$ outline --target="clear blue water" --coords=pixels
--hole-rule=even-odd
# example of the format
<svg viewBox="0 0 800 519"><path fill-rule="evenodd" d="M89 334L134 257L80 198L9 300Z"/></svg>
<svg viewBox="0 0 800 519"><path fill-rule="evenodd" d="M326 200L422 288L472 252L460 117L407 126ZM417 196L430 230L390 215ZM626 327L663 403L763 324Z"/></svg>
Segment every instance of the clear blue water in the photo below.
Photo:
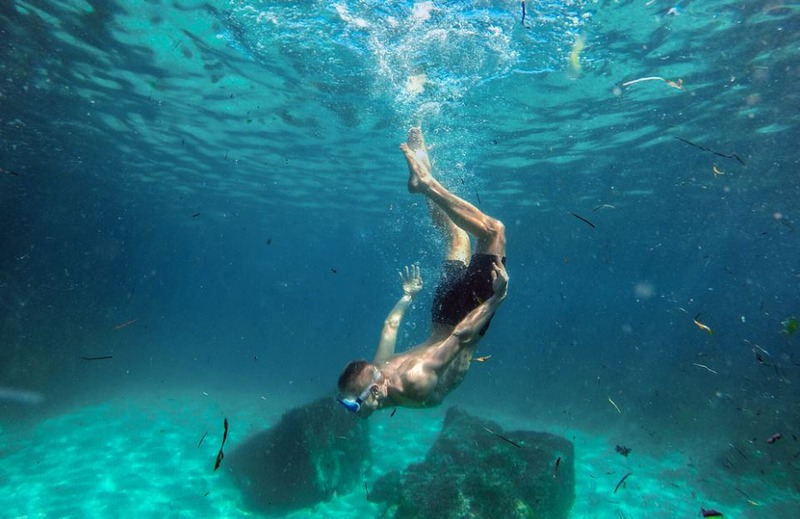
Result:
<svg viewBox="0 0 800 519"><path fill-rule="evenodd" d="M800 6L783 0L528 2L524 27L519 1L390 2L380 1L4 1L0 8L0 504L15 517L155 514L184 487L162 485L163 493L148 504L148 473L173 474L184 465L143 458L142 477L78 485L56 455L67 444L80 445L82 468L114 474L108 446L91 435L119 435L120 458L137 444L136 425L147 435L173 427L184 431L189 449L216 418L240 412L250 431L270 425L288 407L330 391L348 359L371 356L384 316L399 295L396 270L418 261L432 290L441 258L441 242L431 229L422 200L405 192L406 168L397 148L410 125L423 125L436 171L450 188L507 224L511 291L479 351L493 358L476 367L449 400L484 414L575 436L579 485L574 517L635 517L636 505L656 517L687 516L713 504L735 517L790 517L800 511L800 335L790 335L783 323L800 314L798 127L800 116ZM617 482L623 461L636 473L650 471L660 505L631 492L629 504L602 493ZM426 290L406 317L398 347L416 344L427 332L431 290ZM237 494L230 488L212 505L178 500L180 513L241 516ZM54 470L30 474L31 452L52 460ZM221 484L194 461L203 492ZM315 516L333 516L362 498L352 496ZM181 451L180 434L149 448ZM439 414L410 417L428 431ZM634 448L628 460L613 453L615 443ZM120 482L142 493L120 501ZM397 459L379 459L379 468L403 465ZM209 412L202 399L224 394ZM58 485L59 502L41 498ZM125 415L125 401L137 401L136 413ZM709 335L693 323L695 317L715 331Z"/></svg>

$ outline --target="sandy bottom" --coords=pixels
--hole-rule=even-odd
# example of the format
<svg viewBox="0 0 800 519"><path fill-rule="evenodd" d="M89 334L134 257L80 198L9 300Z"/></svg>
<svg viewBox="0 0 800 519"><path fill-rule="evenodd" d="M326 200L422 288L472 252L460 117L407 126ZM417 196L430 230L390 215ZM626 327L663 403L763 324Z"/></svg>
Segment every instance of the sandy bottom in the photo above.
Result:
<svg viewBox="0 0 800 519"><path fill-rule="evenodd" d="M229 419L230 431L226 450L231 450L251 433L270 426L291 406L312 400L293 397L296 401L245 394L205 395L201 390L182 393L144 394L63 410L28 427L0 426L0 508L3 517L18 518L61 517L263 517L244 507L242 497L222 466L216 473L213 469L223 430L223 417ZM659 459L634 451L626 458L614 452L615 444L601 435L555 427L497 414L488 416L507 429L544 430L564 435L575 444L576 496L571 518L679 518L700 517L700 508L714 508L734 518L800 517L800 494L752 476L748 477L703 471L701 446L698 452L666 452ZM422 459L439 432L445 408L422 411L399 410L393 418L387 412L371 418L374 469L371 479ZM382 510L366 501L364 488L282 518L378 517ZM631 474L615 493L616 484L627 472ZM467 408L476 415L482 410Z"/></svg>

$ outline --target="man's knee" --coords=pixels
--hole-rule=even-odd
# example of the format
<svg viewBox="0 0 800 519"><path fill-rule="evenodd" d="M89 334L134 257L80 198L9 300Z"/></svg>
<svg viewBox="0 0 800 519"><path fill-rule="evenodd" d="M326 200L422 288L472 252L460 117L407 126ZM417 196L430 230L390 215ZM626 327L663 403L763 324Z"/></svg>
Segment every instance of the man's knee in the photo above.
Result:
<svg viewBox="0 0 800 519"><path fill-rule="evenodd" d="M489 217L488 216L487 221L486 229L487 235L490 241L497 242L505 243L505 226L502 221Z"/></svg>

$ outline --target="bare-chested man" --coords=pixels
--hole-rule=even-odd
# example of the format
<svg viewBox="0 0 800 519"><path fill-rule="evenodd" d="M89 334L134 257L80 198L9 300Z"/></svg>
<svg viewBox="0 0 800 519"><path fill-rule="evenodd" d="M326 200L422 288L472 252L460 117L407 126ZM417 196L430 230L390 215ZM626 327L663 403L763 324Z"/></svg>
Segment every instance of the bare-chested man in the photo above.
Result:
<svg viewBox="0 0 800 519"><path fill-rule="evenodd" d="M505 228L501 222L482 213L479 209L448 191L431 175L431 166L420 128L413 128L409 131L407 143L400 144L409 168L408 190L426 196L434 224L446 237L447 251L441 279L434 295L431 332L426 341L400 354L394 354L398 330L406 308L423 286L418 267L413 266L401 273L404 294L386 318L375 357L372 362L357 360L349 363L339 378L339 402L347 409L365 418L377 409L396 406L415 407L431 407L440 404L444 397L463 381L474 353L495 312L506 296L508 279L505 267ZM470 255L470 234L477 240L475 255Z"/></svg>

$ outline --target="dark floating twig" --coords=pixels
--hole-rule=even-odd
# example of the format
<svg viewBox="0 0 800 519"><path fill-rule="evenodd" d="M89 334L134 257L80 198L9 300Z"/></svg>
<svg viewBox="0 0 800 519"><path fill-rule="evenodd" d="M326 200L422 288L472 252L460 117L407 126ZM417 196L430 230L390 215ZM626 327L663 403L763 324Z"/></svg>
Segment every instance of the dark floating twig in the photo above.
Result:
<svg viewBox="0 0 800 519"><path fill-rule="evenodd" d="M391 411L390 417L392 417L396 414L397 410L397 407L395 407L392 412Z"/></svg>
<svg viewBox="0 0 800 519"><path fill-rule="evenodd" d="M674 137L678 140L684 143L697 148L704 151L714 154L721 157L730 159L734 159L741 163L742 165L746 165L745 161L736 153L725 154L706 147L702 146L680 137Z"/></svg>
<svg viewBox="0 0 800 519"><path fill-rule="evenodd" d="M782 434L780 433L776 433L772 435L766 440L768 444L773 444L777 442L778 440L782 439Z"/></svg>
<svg viewBox="0 0 800 519"><path fill-rule="evenodd" d="M518 448L522 448L522 446L521 445L506 437L485 427L483 427L486 431L495 436L505 441Z"/></svg>
<svg viewBox="0 0 800 519"><path fill-rule="evenodd" d="M220 449L217 455L214 470L215 471L218 469L224 457L223 449L228 435L228 422L227 418L224 418L224 433Z"/></svg>
<svg viewBox="0 0 800 519"><path fill-rule="evenodd" d="M616 493L621 486L623 485L626 480L632 473L629 472L623 476L617 484L615 488L613 493Z"/></svg>
<svg viewBox="0 0 800 519"><path fill-rule="evenodd" d="M477 190L475 190L475 192L478 203L482 203L480 196Z"/></svg>
<svg viewBox="0 0 800 519"><path fill-rule="evenodd" d="M526 14L526 5L525 0L521 0L521 12L522 10L521 22L522 26L528 28L525 24Z"/></svg>
<svg viewBox="0 0 800 519"><path fill-rule="evenodd" d="M588 225L592 228L596 228L595 224L583 217L573 212L570 212L571 215L587 224Z"/></svg>
<svg viewBox="0 0 800 519"><path fill-rule="evenodd" d="M555 478L557 477L557 473L561 462L561 458L562 457L558 456L555 462L553 472L553 478Z"/></svg>
<svg viewBox="0 0 800 519"><path fill-rule="evenodd" d="M81 359L88 361L108 360L113 358L113 356L111 355L106 355L102 356L81 356Z"/></svg>
<svg viewBox="0 0 800 519"><path fill-rule="evenodd" d="M192 217L195 218L201 215L201 213L199 212L192 214Z"/></svg>
<svg viewBox="0 0 800 519"><path fill-rule="evenodd" d="M734 445L730 443L728 444L733 448L734 448L741 457L745 459L749 459L748 458L739 448Z"/></svg>
<svg viewBox="0 0 800 519"><path fill-rule="evenodd" d="M2 168L0 168L0 172L3 173L14 176L21 176L20 174L14 171L9 170Z"/></svg>
<svg viewBox="0 0 800 519"><path fill-rule="evenodd" d="M778 218L778 222L789 228L792 232L794 231L794 227L793 224L784 218L780 218L779 220Z"/></svg>
<svg viewBox="0 0 800 519"><path fill-rule="evenodd" d="M203 442L205 438L208 433L208 431L206 431L202 436L197 445L198 449L200 447Z"/></svg>

